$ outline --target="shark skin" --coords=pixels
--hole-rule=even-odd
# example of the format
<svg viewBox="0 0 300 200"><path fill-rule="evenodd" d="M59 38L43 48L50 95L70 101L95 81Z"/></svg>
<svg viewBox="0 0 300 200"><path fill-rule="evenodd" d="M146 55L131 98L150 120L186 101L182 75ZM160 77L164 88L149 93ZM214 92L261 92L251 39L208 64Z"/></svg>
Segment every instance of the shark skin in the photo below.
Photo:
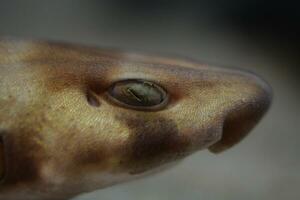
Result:
<svg viewBox="0 0 300 200"><path fill-rule="evenodd" d="M263 79L252 73L237 69L223 68L200 63L191 59L142 54L118 50L104 49L65 43L16 39L1 39L0 44L0 200L66 200L83 193L89 192L123 182L143 177L164 170L197 151L207 149L214 153L220 153L239 143L259 121L268 109L272 98L271 88Z"/></svg>

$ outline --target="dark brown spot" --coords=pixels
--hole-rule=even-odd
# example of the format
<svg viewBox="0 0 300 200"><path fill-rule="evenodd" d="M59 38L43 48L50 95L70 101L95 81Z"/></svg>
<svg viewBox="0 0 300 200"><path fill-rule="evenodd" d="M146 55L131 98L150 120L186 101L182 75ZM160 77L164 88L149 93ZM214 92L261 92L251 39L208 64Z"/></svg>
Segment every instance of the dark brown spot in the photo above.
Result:
<svg viewBox="0 0 300 200"><path fill-rule="evenodd" d="M108 158L107 151L105 147L105 145L102 145L98 143L96 144L88 144L88 142L84 142L84 143L77 144L76 151L73 158L74 159L74 163L81 166L92 166L92 165L96 166L103 165L105 160Z"/></svg>
<svg viewBox="0 0 300 200"><path fill-rule="evenodd" d="M60 162L68 163L72 166L67 166L77 173L79 173L77 169L81 169L87 167L96 167L103 166L105 160L109 157L107 148L108 146L106 143L98 141L97 138L93 138L94 136L88 134L75 127L65 133L61 134L57 143L57 154L61 160ZM72 158L72 162L64 162L64 157ZM80 170L85 173L87 171Z"/></svg>
<svg viewBox="0 0 300 200"><path fill-rule="evenodd" d="M186 149L189 143L186 137L182 136L179 132L176 123L172 120L164 118L158 115L154 117L136 116L135 117L129 116L122 116L122 120L124 120L128 127L132 130L132 134L129 139L128 150L124 157L128 157L126 164L131 169L130 172L134 174L143 172L147 170L158 166L174 160L179 158L186 153Z"/></svg>
<svg viewBox="0 0 300 200"><path fill-rule="evenodd" d="M27 183L35 181L40 178L39 174L43 158L40 155L46 156L43 151L43 149L37 142L33 140L36 134L34 132L30 133L24 131L26 130L18 130L22 134L14 134L6 132L2 134L3 136L3 144L6 158L6 173L3 181L5 185L12 185L20 183Z"/></svg>
<svg viewBox="0 0 300 200"><path fill-rule="evenodd" d="M102 152L99 148L91 149L93 148L86 150L81 150L76 154L75 159L77 164L89 165L96 165L103 162L104 158L106 158L106 157L103 151Z"/></svg>
<svg viewBox="0 0 300 200"><path fill-rule="evenodd" d="M214 152L215 153L219 153L227 149L228 149L242 140L258 122L266 111L268 106L262 105L259 106L255 104L249 104L247 105L238 107L230 112L225 119L223 127L223 131L221 140L209 147L210 151Z"/></svg>

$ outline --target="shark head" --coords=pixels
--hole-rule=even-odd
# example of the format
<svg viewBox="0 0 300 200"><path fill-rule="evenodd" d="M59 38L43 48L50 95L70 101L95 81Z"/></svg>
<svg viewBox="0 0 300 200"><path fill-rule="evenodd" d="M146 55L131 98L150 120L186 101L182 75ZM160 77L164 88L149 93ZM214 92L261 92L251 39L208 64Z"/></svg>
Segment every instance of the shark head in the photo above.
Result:
<svg viewBox="0 0 300 200"><path fill-rule="evenodd" d="M0 45L0 175L0 199L66 199L81 193L91 191L144 176L169 167L196 151L207 149L214 153L219 153L233 146L243 139L267 111L271 101L271 89L262 79L252 73L236 69L230 69L202 64L193 60L137 54L123 51L102 49L52 42L17 40L1 40Z"/></svg>

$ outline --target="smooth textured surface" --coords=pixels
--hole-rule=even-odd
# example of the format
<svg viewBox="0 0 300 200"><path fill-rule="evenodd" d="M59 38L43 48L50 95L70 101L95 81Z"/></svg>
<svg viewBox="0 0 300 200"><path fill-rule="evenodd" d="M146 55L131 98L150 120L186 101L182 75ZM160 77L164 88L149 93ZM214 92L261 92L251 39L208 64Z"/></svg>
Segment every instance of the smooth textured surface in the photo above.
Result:
<svg viewBox="0 0 300 200"><path fill-rule="evenodd" d="M214 67L183 59L142 55L120 51L100 49L52 42L13 40L1 40L0 47L1 87L0 118L6 161L6 173L1 188L1 199L66 199L83 192L91 191L116 183L136 178L182 158L198 150L208 148L214 152L220 152L238 143L258 121L268 108L271 98L270 88L265 82L253 74L243 71ZM128 79L141 79L153 82L166 89L170 99L165 108L158 111L139 111L114 105L107 97L107 89L115 82ZM91 106L86 96L92 92L101 103L97 107Z"/></svg>

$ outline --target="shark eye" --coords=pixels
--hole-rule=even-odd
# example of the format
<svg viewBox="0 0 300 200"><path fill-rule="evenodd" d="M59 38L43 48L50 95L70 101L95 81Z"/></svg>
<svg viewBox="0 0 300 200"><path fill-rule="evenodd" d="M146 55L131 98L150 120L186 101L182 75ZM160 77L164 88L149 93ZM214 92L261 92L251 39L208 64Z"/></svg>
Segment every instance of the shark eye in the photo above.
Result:
<svg viewBox="0 0 300 200"><path fill-rule="evenodd" d="M167 103L168 97L167 93L163 88L152 82L143 80L135 79L126 80L120 81L115 83L109 88L108 93L112 100L122 106L131 108L135 109L146 110L152 110L161 109Z"/></svg>

